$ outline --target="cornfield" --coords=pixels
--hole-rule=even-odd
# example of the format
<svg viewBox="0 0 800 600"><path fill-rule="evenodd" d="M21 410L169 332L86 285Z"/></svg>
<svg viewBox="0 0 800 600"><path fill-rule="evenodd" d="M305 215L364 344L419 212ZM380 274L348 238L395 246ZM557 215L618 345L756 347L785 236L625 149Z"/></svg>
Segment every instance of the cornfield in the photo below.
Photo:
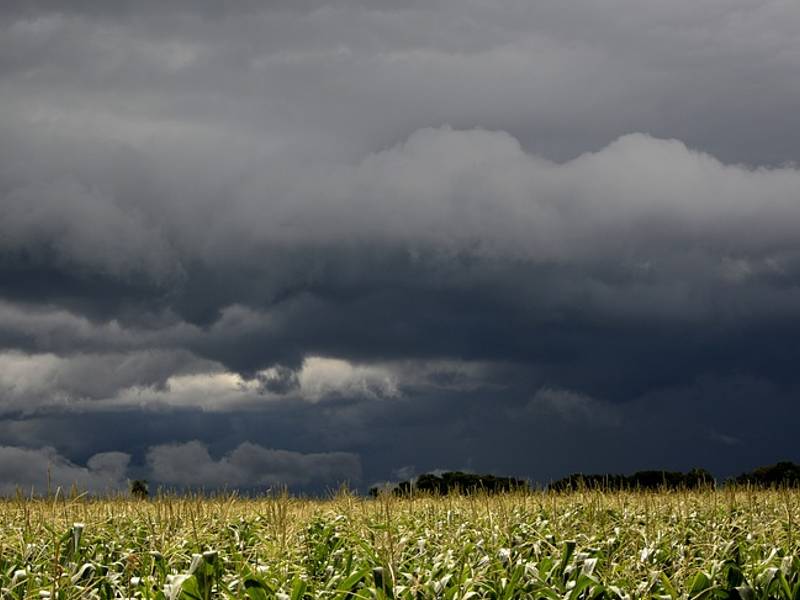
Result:
<svg viewBox="0 0 800 600"><path fill-rule="evenodd" d="M128 598L186 600L225 598L301 600L306 598L347 599L477 598L618 599L648 598L693 600L723 598L800 600L799 491L729 489L654 493L584 491L568 494L532 492L496 495L364 499L345 492L325 500L300 499L283 494L255 499L237 497L161 496L152 500L72 498L6 499L0 503L0 583L3 598Z"/></svg>

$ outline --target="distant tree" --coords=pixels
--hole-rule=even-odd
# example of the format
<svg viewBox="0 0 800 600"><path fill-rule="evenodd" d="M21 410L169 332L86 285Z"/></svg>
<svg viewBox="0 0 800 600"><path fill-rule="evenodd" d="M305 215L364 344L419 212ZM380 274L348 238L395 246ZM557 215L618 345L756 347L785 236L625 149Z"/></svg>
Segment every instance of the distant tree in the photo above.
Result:
<svg viewBox="0 0 800 600"><path fill-rule="evenodd" d="M715 484L715 479L711 473L707 470L702 468L694 468L686 475L687 487L691 488L702 487L713 487Z"/></svg>
<svg viewBox="0 0 800 600"><path fill-rule="evenodd" d="M763 487L792 486L793 487L800 486L800 465L787 461L782 461L773 465L760 467L750 472L742 474L735 478L734 482L740 484L753 485Z"/></svg>
<svg viewBox="0 0 800 600"><path fill-rule="evenodd" d="M149 497L149 493L148 482L145 480L141 480L137 479L130 482L130 494L134 497L138 499L146 499Z"/></svg>
<svg viewBox="0 0 800 600"><path fill-rule="evenodd" d="M474 474L457 471L455 472L445 472L439 475L429 473L421 475L414 481L400 481L393 492L398 495L408 495L414 491L443 495L449 493L470 494L478 492L483 492L491 494L516 490L529 489L526 481L510 477L500 477L489 474Z"/></svg>
<svg viewBox="0 0 800 600"><path fill-rule="evenodd" d="M610 474L573 474L551 483L549 488L556 491L574 491L580 489L623 490L692 489L714 485L714 477L705 469L694 468L687 473L653 470L639 471L630 475Z"/></svg>

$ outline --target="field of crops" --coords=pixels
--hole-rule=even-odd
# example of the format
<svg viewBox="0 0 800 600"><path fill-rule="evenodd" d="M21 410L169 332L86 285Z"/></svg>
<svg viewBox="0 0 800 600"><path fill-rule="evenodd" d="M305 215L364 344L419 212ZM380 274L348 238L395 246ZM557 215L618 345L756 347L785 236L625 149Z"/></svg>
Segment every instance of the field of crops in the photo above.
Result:
<svg viewBox="0 0 800 600"><path fill-rule="evenodd" d="M284 496L255 500L228 498L161 498L149 501L69 499L7 500L0 503L0 583L3 598L291 598L448 598L763 598L800 599L800 491L723 490L714 492L606 493L588 491L564 495L537 493L489 496L402 499L388 496L369 501L343 493L327 501L303 500Z"/></svg>

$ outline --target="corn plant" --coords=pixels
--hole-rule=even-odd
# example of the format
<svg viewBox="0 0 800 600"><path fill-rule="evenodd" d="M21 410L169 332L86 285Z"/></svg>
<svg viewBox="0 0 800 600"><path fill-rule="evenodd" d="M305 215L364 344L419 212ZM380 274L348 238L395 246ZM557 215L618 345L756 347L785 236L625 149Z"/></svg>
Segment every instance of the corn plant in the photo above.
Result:
<svg viewBox="0 0 800 600"><path fill-rule="evenodd" d="M800 518L800 491L732 489L722 490L606 493L588 489L568 494L530 492L491 496L487 495L364 499L345 492L329 500L296 499L286 494L266 498L161 496L148 500L71 497L0 500L0 598L204 600L233 597L254 600L356 599L405 600L428 598L452 600L524 598L566 600L657 598L663 600L800 600L800 545L795 527Z"/></svg>

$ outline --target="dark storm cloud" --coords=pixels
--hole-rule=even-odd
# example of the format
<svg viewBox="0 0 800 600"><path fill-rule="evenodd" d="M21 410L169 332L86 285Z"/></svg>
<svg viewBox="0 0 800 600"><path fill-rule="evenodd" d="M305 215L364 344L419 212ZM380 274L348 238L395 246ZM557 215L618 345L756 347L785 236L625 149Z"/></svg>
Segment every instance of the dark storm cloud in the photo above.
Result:
<svg viewBox="0 0 800 600"><path fill-rule="evenodd" d="M361 488L390 476L392 471L413 464L419 473L438 468L513 473L529 476L542 483L574 471L630 471L657 466L685 470L701 464L723 478L774 460L776 456L791 456L796 446L792 429L776 425L775 414L792 423L800 416L794 402L798 387L785 387L747 377L699 380L685 386L665 389L630 403L612 404L565 388L543 387L528 396L512 389L489 397L483 393L436 394L399 399L391 402L341 401L311 408L294 403L269 406L265 411L210 413L200 411L101 413L37 418L0 426L0 437L5 445L30 444L38 448L47 439L82 466L95 453L124 445L132 456L128 476L156 479L147 457L151 449L172 440L207 448L210 458L194 463L217 473L228 472L224 460L245 440L265 448L280 448L303 455L319 453L320 448L334 448L350 456L362 456ZM178 484L201 484L200 475L189 469ZM321 475L311 486L332 484ZM301 470L291 477L306 477Z"/></svg>
<svg viewBox="0 0 800 600"><path fill-rule="evenodd" d="M356 165L258 174L227 197L225 214L211 214L205 206L174 216L168 206L128 206L143 221L158 223L170 261L149 258L157 244L142 243L143 260L135 260L136 246L122 263L112 254L83 250L83 213L69 210L70 196L62 196L57 213L45 205L29 218L31 203L5 203L9 248L59 245L64 249L38 259L52 269L83 276L88 271L113 283L135 275L162 292L142 297L120 294L113 320L107 320L107 299L100 294L100 310L91 311L97 289L76 287L66 309L35 308L36 301L59 302L57 285L52 295L24 297L30 307L9 302L0 313L0 334L26 351L185 349L250 376L276 363L297 369L304 356L315 354L363 360L416 356L545 362L596 361L597 345L606 345L622 354L642 354L636 338L647 335L650 350L671 352L677 345L675 325L707 324L686 347L688 357L753 327L764 328L796 314L797 242L794 232L800 209L794 199L800 176L793 168L758 170L726 165L675 142L638 135L627 136L602 150L559 165L531 156L505 133L422 129L401 145L367 157ZM181 277L164 277L164 263L176 264ZM37 228L14 227L26 217ZM284 191L273 197L267 192L271 185ZM99 211L91 231L105 215Z"/></svg>
<svg viewBox="0 0 800 600"><path fill-rule="evenodd" d="M220 4L185 2L63 2L43 0L0 6L0 415L0 443L38 453L50 446L76 478L91 455L116 449L131 455L134 473L153 471L172 484L243 484L278 461L280 478L305 486L345 472L319 458L345 453L362 464L365 483L407 466L500 469L543 478L572 467L684 465L697 454L723 470L754 457L779 458L793 451L779 435L773 453L748 433L745 422L778 425L733 391L745 387L780 414L800 382L791 360L800 345L799 122L793 118L800 95L800 15L792 2L575 2L361 2L357 0ZM693 406L705 416L682 433L683 447L661 452L636 432L690 422ZM182 480L164 475L186 451L204 468ZM566 438L573 440L563 460L549 465L532 454ZM115 441L92 433L121 421L137 427ZM653 449L636 454L659 465L635 465L623 457L638 443ZM712 408L735 405L746 420L715 419ZM74 426L87 435L79 441L64 433Z"/></svg>

